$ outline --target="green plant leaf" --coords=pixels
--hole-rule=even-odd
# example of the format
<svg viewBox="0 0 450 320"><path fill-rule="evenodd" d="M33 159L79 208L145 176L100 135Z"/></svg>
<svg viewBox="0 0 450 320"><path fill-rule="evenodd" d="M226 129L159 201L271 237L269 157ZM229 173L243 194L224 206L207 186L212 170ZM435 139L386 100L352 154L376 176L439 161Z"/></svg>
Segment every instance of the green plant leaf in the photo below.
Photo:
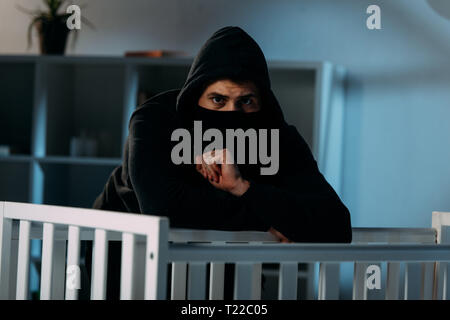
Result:
<svg viewBox="0 0 450 320"><path fill-rule="evenodd" d="M56 18L58 15L58 11L62 5L67 1L65 0L43 0L44 4L49 8L49 14L52 18Z"/></svg>

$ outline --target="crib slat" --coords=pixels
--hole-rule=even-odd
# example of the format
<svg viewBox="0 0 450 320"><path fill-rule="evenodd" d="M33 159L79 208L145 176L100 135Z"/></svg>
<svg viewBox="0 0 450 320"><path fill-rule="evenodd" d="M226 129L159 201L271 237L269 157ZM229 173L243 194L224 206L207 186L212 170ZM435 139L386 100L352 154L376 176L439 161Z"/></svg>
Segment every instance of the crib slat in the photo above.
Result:
<svg viewBox="0 0 450 320"><path fill-rule="evenodd" d="M16 288L17 281L18 259L18 251L19 241L18 239L15 239L11 240L11 254L10 269L9 292L9 299L12 300L16 299Z"/></svg>
<svg viewBox="0 0 450 320"><path fill-rule="evenodd" d="M134 252L135 250L134 261L134 270L133 268L134 275L133 279L134 283L133 288L133 299L138 300L143 300L145 297L145 281L141 280L146 278L145 277L146 253L146 245L145 241L140 241L140 236L135 235L135 245Z"/></svg>
<svg viewBox="0 0 450 320"><path fill-rule="evenodd" d="M206 263L195 263L190 263L188 269L189 276L188 279L188 300L205 300L206 282Z"/></svg>
<svg viewBox="0 0 450 320"><path fill-rule="evenodd" d="M434 271L434 263L432 262L428 262L426 263L422 263L422 282L421 299L426 300L431 300L433 295L433 291Z"/></svg>
<svg viewBox="0 0 450 320"><path fill-rule="evenodd" d="M53 262L52 285L52 299L59 300L64 300L65 276L66 244L66 240L56 240L54 244L53 255L54 255Z"/></svg>
<svg viewBox="0 0 450 320"><path fill-rule="evenodd" d="M337 263L320 263L319 268L319 281L318 296L318 300L339 300L339 289L340 265Z"/></svg>
<svg viewBox="0 0 450 320"><path fill-rule="evenodd" d="M401 267L400 263L394 262L388 262L387 265L386 287L385 294L385 299L388 300L397 300L399 299L400 287L400 267Z"/></svg>
<svg viewBox="0 0 450 320"><path fill-rule="evenodd" d="M78 289L80 289L81 281L81 277L79 265L80 265L80 228L76 226L69 226L68 231L68 244L67 265L67 269L68 273L70 272L71 277L67 280L72 283L66 285L66 289L65 296L66 300L78 300ZM73 276L72 273L76 273Z"/></svg>
<svg viewBox="0 0 450 320"><path fill-rule="evenodd" d="M52 284L53 262L54 234L54 224L50 223L44 223L43 228L42 256L41 275L40 298L42 300L48 300L52 299L51 292L52 294Z"/></svg>
<svg viewBox="0 0 450 320"><path fill-rule="evenodd" d="M211 263L210 266L210 282L209 299L212 300L223 300L224 298L224 282L225 268L225 264L223 263Z"/></svg>
<svg viewBox="0 0 450 320"><path fill-rule="evenodd" d="M8 219L3 217L3 202L0 202L0 300L5 300L9 298L11 289L10 284L10 271L11 263L10 263L12 251L12 219Z"/></svg>
<svg viewBox="0 0 450 320"><path fill-rule="evenodd" d="M235 300L250 299L255 300L259 300L261 296L261 283L262 265L253 263L237 263L235 266L234 298Z"/></svg>
<svg viewBox="0 0 450 320"><path fill-rule="evenodd" d="M421 263L412 263L405 263L405 279L404 296L404 300L417 300L421 299L421 293L420 295L421 285L421 271Z"/></svg>
<svg viewBox="0 0 450 320"><path fill-rule="evenodd" d="M43 244L41 274L41 300L51 300L49 299L62 300L64 297L65 264L65 257L66 245L65 241L55 241L54 224L48 223L44 223L43 232Z"/></svg>
<svg viewBox="0 0 450 320"><path fill-rule="evenodd" d="M444 270L443 265L447 264L444 262L436 262L435 265L435 275L433 291L433 300L439 300L443 299L443 292L444 280L443 282L444 276Z"/></svg>
<svg viewBox="0 0 450 320"><path fill-rule="evenodd" d="M135 235L130 233L123 233L122 238L122 251L121 272L120 300L130 300L134 299L134 274L135 252Z"/></svg>
<svg viewBox="0 0 450 320"><path fill-rule="evenodd" d="M293 262L287 262L285 263L280 263L279 276L279 285L278 300L296 300L297 298L298 271L298 264Z"/></svg>
<svg viewBox="0 0 450 320"><path fill-rule="evenodd" d="M95 234L94 243L92 271L91 298L93 300L104 300L106 297L106 288L107 266L108 247L107 242L107 231L100 229L96 229Z"/></svg>
<svg viewBox="0 0 450 320"><path fill-rule="evenodd" d="M305 279L306 277L306 294L305 299L308 300L314 300L315 290L315 263L307 263L306 266Z"/></svg>
<svg viewBox="0 0 450 320"><path fill-rule="evenodd" d="M257 264L253 264L252 281L252 299L255 300L260 300L261 298L262 283L261 285L262 278L262 265L263 264L259 263Z"/></svg>
<svg viewBox="0 0 450 320"><path fill-rule="evenodd" d="M445 300L449 297L448 292L449 284L448 286L449 276L449 265L446 261L445 263L442 263L439 268L442 270L442 299Z"/></svg>
<svg viewBox="0 0 450 320"><path fill-rule="evenodd" d="M366 282L367 276L366 272L368 265L369 264L365 263L355 262L354 267L353 293L353 300L367 300L367 289Z"/></svg>
<svg viewBox="0 0 450 320"><path fill-rule="evenodd" d="M18 300L25 300L27 299L29 279L29 271L30 249L30 234L31 222L27 221L21 220L19 230L19 237L18 258L17 275L16 298Z"/></svg>
<svg viewBox="0 0 450 320"><path fill-rule="evenodd" d="M447 291L449 287L448 284L448 280L449 280L448 276L449 274L448 270L450 265L446 262L437 262L435 265L436 270L434 288L433 299L438 300L446 300L449 296Z"/></svg>
<svg viewBox="0 0 450 320"><path fill-rule="evenodd" d="M181 263L172 263L171 288L171 300L186 300L186 291L187 267L187 263L179 262Z"/></svg>

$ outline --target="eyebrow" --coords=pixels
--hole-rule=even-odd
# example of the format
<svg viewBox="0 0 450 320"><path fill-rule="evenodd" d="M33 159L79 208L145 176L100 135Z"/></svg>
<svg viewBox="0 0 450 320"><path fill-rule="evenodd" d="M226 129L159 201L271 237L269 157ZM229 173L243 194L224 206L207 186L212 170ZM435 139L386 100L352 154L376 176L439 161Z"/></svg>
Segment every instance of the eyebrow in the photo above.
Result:
<svg viewBox="0 0 450 320"><path fill-rule="evenodd" d="M229 98L229 96L223 95L219 93L215 92L212 92L210 93L206 96L210 98L213 97L218 97L225 98ZM249 94L242 95L237 98L247 98L256 97L256 94L252 93L247 93Z"/></svg>

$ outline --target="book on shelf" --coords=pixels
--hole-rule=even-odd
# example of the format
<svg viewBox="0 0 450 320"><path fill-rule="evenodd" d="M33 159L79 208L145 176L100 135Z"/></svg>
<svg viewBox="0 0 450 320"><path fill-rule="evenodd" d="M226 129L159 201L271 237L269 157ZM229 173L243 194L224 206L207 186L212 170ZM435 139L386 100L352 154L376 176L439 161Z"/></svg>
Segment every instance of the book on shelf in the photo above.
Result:
<svg viewBox="0 0 450 320"><path fill-rule="evenodd" d="M141 51L129 51L125 52L125 57L147 57L151 58L168 57L186 57L187 55L186 53L181 51L167 50L145 50Z"/></svg>

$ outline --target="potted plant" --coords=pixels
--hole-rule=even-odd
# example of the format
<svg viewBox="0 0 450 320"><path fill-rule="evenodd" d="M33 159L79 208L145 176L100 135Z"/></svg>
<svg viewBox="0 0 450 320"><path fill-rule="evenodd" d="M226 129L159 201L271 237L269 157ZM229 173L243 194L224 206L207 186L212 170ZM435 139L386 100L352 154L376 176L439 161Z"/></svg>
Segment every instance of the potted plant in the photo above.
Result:
<svg viewBox="0 0 450 320"><path fill-rule="evenodd" d="M66 25L67 20L71 15L71 13L66 13L66 10L61 10L62 7L66 0L43 0L47 10L43 11L38 9L33 11L17 6L18 9L32 16L33 18L28 28L28 49L31 45L32 41L32 33L33 27L36 27L39 35L40 52L43 54L64 54L70 29ZM81 21L92 27L92 24L87 19L82 16ZM77 34L77 30L73 30L76 36Z"/></svg>

